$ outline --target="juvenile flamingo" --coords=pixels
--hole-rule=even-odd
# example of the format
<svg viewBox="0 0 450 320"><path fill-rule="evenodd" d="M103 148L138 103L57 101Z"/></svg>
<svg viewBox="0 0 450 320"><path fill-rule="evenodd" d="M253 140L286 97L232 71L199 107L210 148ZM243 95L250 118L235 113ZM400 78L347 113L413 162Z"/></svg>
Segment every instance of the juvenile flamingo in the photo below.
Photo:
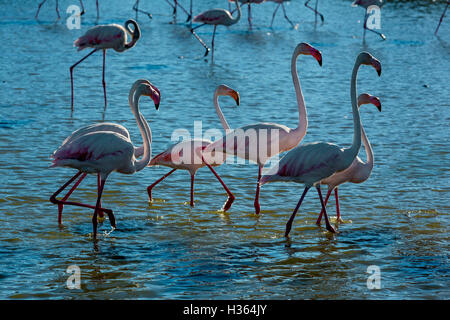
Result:
<svg viewBox="0 0 450 320"><path fill-rule="evenodd" d="M435 35L437 34L440 26L442 22L446 12L450 3L450 1L447 1L447 3L441 16L437 27L435 31Z"/></svg>
<svg viewBox="0 0 450 320"><path fill-rule="evenodd" d="M350 91L351 97L354 129L353 142L350 148L343 148L335 144L320 142L311 143L298 146L290 151L265 175L261 179L260 185L267 183L278 181L302 183L306 186L300 199L286 226L285 234L286 238L290 232L294 218L308 190L314 185L318 192L324 214L327 230L331 232L336 232L329 222L326 210L320 188L320 181L332 175L337 172L347 169L352 163L358 154L361 144L361 127L359 111L357 106L356 83L357 73L361 64L374 66L379 76L381 73L381 66L379 61L366 52L362 52L358 56L355 63L352 74Z"/></svg>
<svg viewBox="0 0 450 320"><path fill-rule="evenodd" d="M40 3L39 3L37 11L35 15L35 19L37 19L40 11L41 7L47 0L44 0ZM79 0L82 8L80 15L83 15L85 13L84 6L82 0ZM59 21L60 17L58 5L58 0L56 0L56 10L58 19ZM98 0L97 1L97 16L98 14Z"/></svg>
<svg viewBox="0 0 450 320"><path fill-rule="evenodd" d="M363 8L364 8L365 12L363 28L364 28L364 40L365 38L365 34L366 30L368 30L377 34L384 40L387 39L385 35L372 29L367 28L367 20L369 16L367 10L369 7L374 6L378 6L381 10L381 8L384 4L383 0L355 0L352 4L353 8L359 6Z"/></svg>
<svg viewBox="0 0 450 320"><path fill-rule="evenodd" d="M270 157L291 149L298 145L305 135L308 123L305 103L301 89L297 71L297 59L299 55L312 55L322 66L322 57L320 51L305 43L300 43L296 47L293 53L291 61L291 72L297 99L299 119L297 128L293 129L283 125L275 123L257 123L241 127L232 131L220 140L217 140L206 148L204 153L214 151L231 155L235 155L241 158L258 163L258 180L254 204L256 214L260 213L259 195L260 191L260 185L259 183L264 165ZM254 133L255 140L250 137ZM237 143L234 139L237 138Z"/></svg>
<svg viewBox="0 0 450 320"><path fill-rule="evenodd" d="M338 191L338 186L346 182L357 183L361 183L365 181L369 178L374 165L374 157L371 145L367 137L363 126L361 124L361 129L362 141L366 150L367 160L365 163L357 156L350 166L346 170L338 172L327 178L321 181L321 185L328 185L328 190L323 204L326 206L331 193L334 189L335 193L337 221L342 222L340 213ZM358 96L358 108L364 104L372 104L376 106L381 113L381 105L380 101L377 97L364 93ZM323 212L322 210L316 223L320 224Z"/></svg>
<svg viewBox="0 0 450 320"><path fill-rule="evenodd" d="M193 22L198 22L203 23L191 29L191 33L193 34L206 50L205 55L203 56L207 56L210 50L197 34L193 31L196 29L201 27L205 25L214 25L214 28L212 40L212 59L214 56L214 41L216 29L218 25L230 26L236 23L240 20L241 16L241 11L239 1L235 0L238 12L236 18L233 18L231 13L227 10L223 9L212 9L205 11L194 17Z"/></svg>
<svg viewBox="0 0 450 320"><path fill-rule="evenodd" d="M205 166L209 168L225 189L228 195L228 200L224 205L223 210L226 211L230 208L235 198L226 185L212 167L220 165L222 163L215 163L211 165L204 161L202 153L204 148L211 144L211 141L204 139L202 140L190 140L177 143L171 146L166 150L156 156L150 161L149 166L157 166L162 165L173 169L168 173L148 187L147 190L149 196L149 200L152 201L152 189L159 183L171 174L178 169L190 171L191 179L191 183L190 206L194 207L194 179L197 170ZM230 128L220 108L218 101L219 96L231 96L239 106L239 93L229 87L224 85L221 85L216 88L214 95L214 104L218 115L223 127L226 131L231 129Z"/></svg>
<svg viewBox="0 0 450 320"><path fill-rule="evenodd" d="M93 238L96 239L97 231L97 217L100 211L107 212L112 228L116 228L115 219L112 210L101 208L101 197L107 177L114 171L126 174L131 174L146 168L151 158L151 131L139 108L139 100L141 96L149 96L154 102L157 110L161 99L159 90L147 80L137 80L133 85L129 94L129 104L132 112L136 119L143 141L143 156L141 160L136 160L135 149L125 128L119 125L109 124L100 124L86 127L76 131L64 141L60 147L52 153L53 163L51 167L70 167L79 171L49 198L51 202L58 205L58 220L60 224L63 205L74 205L94 209L94 214L92 219L93 227ZM98 182L98 193L96 206L75 202L66 201L71 194L78 186L87 174L97 174ZM62 200L55 199L59 194L81 175L79 179Z"/></svg>
<svg viewBox="0 0 450 320"><path fill-rule="evenodd" d="M84 35L80 37L74 42L74 46L78 47L78 51L88 48L94 48L94 50L92 51L76 63L70 67L71 85L71 108L73 112L74 101L73 86L73 69L79 64L99 49L103 50L103 66L102 81L104 94L105 110L107 105L105 74L105 65L106 49L113 49L118 52L122 52L133 47L139 39L141 35L140 29L136 21L131 19L125 22L125 27L116 24L102 25L95 26L87 31ZM127 31L132 37L131 41L127 42ZM134 29L131 29L130 25L133 25Z"/></svg>

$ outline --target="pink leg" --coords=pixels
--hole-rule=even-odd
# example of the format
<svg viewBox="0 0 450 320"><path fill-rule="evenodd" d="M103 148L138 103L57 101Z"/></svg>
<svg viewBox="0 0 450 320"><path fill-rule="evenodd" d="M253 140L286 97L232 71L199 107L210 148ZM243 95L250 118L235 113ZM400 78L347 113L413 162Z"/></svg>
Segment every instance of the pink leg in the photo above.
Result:
<svg viewBox="0 0 450 320"><path fill-rule="evenodd" d="M73 100L74 102L73 85L73 69L79 64L95 52L98 50L96 49L94 49L94 50L80 60L76 63L70 67L71 85L71 109L73 112L73 107L74 105Z"/></svg>
<svg viewBox="0 0 450 320"><path fill-rule="evenodd" d="M339 203L338 190L338 188L335 188L335 193L336 207L337 217L337 221L342 222L344 221L341 219Z"/></svg>
<svg viewBox="0 0 450 320"><path fill-rule="evenodd" d="M86 176L88 174L84 173L83 173L81 177L79 179L70 190L63 198L61 201L64 202L68 199L73 192L79 185ZM62 225L62 213L64 205L65 204L60 203L59 205L58 203L58 224Z"/></svg>
<svg viewBox="0 0 450 320"><path fill-rule="evenodd" d="M92 219L93 227L93 239L96 240L97 230L97 215L100 208L101 197L104 187L106 180L101 179L101 182L100 187L98 191L98 194L97 201Z"/></svg>
<svg viewBox="0 0 450 320"><path fill-rule="evenodd" d="M258 178L256 192L254 203L255 211L256 214L258 215L260 212L259 196L260 192L260 182L262 170L262 167L260 166L259 165Z"/></svg>
<svg viewBox="0 0 450 320"><path fill-rule="evenodd" d="M205 55L204 53L205 58L208 54L210 50L204 42L194 31L196 29L205 25L206 24L202 24L190 29L191 32L194 36L201 44L206 50Z"/></svg>
<svg viewBox="0 0 450 320"><path fill-rule="evenodd" d="M101 179L100 174L99 172L97 175L97 190L99 193L101 183ZM100 211L99 214L100 218L103 218L104 215L102 211ZM101 206L101 201L100 203L100 208Z"/></svg>
<svg viewBox="0 0 450 320"><path fill-rule="evenodd" d="M158 179L158 180L149 186L148 185L147 189L148 194L149 198L150 203L152 200L152 191L153 187L154 187L159 183L166 178L175 171L178 169L174 169L169 172L170 173L165 174L162 178Z"/></svg>
<svg viewBox="0 0 450 320"><path fill-rule="evenodd" d="M327 203L331 193L332 189L330 188L328 188L327 194L324 202L326 207L326 205ZM320 225L322 216L323 214L323 210L321 210L320 214L316 222L316 224Z"/></svg>
<svg viewBox="0 0 450 320"><path fill-rule="evenodd" d="M324 211L324 215L326 226L326 228L329 232L336 233L335 229L332 227L329 221L328 216L327 214L325 205L323 200L322 195L320 188L320 184L317 184L316 188L318 192L322 207L323 213Z"/></svg>
<svg viewBox="0 0 450 320"><path fill-rule="evenodd" d="M217 173L215 171L212 167L212 166L207 163L202 156L202 160L220 182L227 193L228 195L228 199L226 203L224 204L223 209L226 212L231 206L235 199L235 197L228 188Z"/></svg>
<svg viewBox="0 0 450 320"><path fill-rule="evenodd" d="M105 65L106 53L106 49L103 49L103 69L102 82L104 94L104 99L105 105L104 109L106 110L107 104L106 90L105 73Z"/></svg>
<svg viewBox="0 0 450 320"><path fill-rule="evenodd" d="M195 175L191 175L191 187L190 202L190 206L193 207L194 207L194 181Z"/></svg>
<svg viewBox="0 0 450 320"><path fill-rule="evenodd" d="M44 0L40 3L39 3L37 12L36 13L35 17L37 20L41 7L47 0Z"/></svg>
<svg viewBox="0 0 450 320"><path fill-rule="evenodd" d="M310 187L305 187L305 188L298 203L291 216L286 225L285 236L285 237L289 237L288 236L292 227L292 224L297 212L301 205Z"/></svg>
<svg viewBox="0 0 450 320"><path fill-rule="evenodd" d="M270 26L271 28L273 24L273 23L276 13L279 8L281 4L279 3L274 11L272 18L272 20Z"/></svg>
<svg viewBox="0 0 450 320"><path fill-rule="evenodd" d="M295 28L295 25L291 22L287 16L285 8L283 3L281 3L281 5L284 15L285 19L290 23L293 28Z"/></svg>

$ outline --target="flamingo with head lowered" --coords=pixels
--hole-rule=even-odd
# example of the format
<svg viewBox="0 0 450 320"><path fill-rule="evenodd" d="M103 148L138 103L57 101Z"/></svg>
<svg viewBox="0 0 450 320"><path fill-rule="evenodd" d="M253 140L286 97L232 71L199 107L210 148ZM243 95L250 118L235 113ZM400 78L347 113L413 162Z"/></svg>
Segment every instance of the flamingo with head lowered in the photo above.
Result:
<svg viewBox="0 0 450 320"><path fill-rule="evenodd" d="M380 62L367 52L361 52L357 58L352 73L350 93L351 97L354 129L353 142L350 148L343 148L335 144L322 142L318 142L301 145L291 150L265 175L261 179L261 185L271 182L280 181L301 183L306 186L295 209L286 225L285 236L289 235L295 216L307 192L312 186L316 187L318 192L324 214L327 230L334 233L335 229L331 225L329 221L320 188L320 182L336 173L347 169L352 163L356 157L360 149L361 143L361 124L359 111L357 106L356 83L358 70L361 65L369 65L375 68L378 74L381 75L381 66Z"/></svg>
<svg viewBox="0 0 450 320"><path fill-rule="evenodd" d="M141 96L149 96L154 102L157 110L161 99L159 90L147 80L137 80L133 85L129 94L129 105L138 125L143 141L143 155L140 160L136 160L135 148L125 127L115 124L101 124L88 126L80 129L65 139L61 146L52 154L53 162L52 167L70 167L79 171L51 196L50 201L58 206L58 220L60 224L63 205L74 205L94 209L94 214L92 218L94 241L97 234L97 215L103 216L98 212L107 212L112 228L116 228L115 219L112 210L101 208L101 198L106 180L111 172L115 171L126 174L132 174L145 168L151 160L151 131L139 108L139 100ZM68 198L86 176L88 174L96 174L98 179L98 191L96 206L75 202L67 202ZM81 176L67 194L61 200L55 199L58 195L80 176Z"/></svg>
<svg viewBox="0 0 450 320"><path fill-rule="evenodd" d="M333 175L321 181L321 185L328 185L328 190L324 202L325 207L327 203L332 191L335 190L335 196L337 217L337 221L342 222L340 213L338 191L338 186L346 182L357 183L361 183L365 181L370 177L374 164L374 157L371 145L367 137L363 126L361 124L361 129L362 141L364 145L368 161L364 162L357 156L350 166L346 170L334 173ZM381 102L377 97L364 93L358 96L358 109L361 105L368 104L374 104L381 112ZM320 224L323 211L322 210L316 223Z"/></svg>
<svg viewBox="0 0 450 320"><path fill-rule="evenodd" d="M244 159L249 160L258 164L258 180L254 204L256 214L260 213L259 195L260 191L260 186L259 182L261 177L263 168L268 159L278 154L291 149L298 145L305 135L308 124L306 108L297 72L297 59L299 55L312 55L322 66L322 57L320 51L306 43L301 43L296 46L291 59L291 72L297 99L299 118L297 128L293 129L281 124L264 122L243 126L230 132L223 138L215 141L204 150L204 154L214 151L219 154L224 153L237 156Z"/></svg>
<svg viewBox="0 0 450 320"><path fill-rule="evenodd" d="M79 64L98 50L103 50L103 73L102 81L104 94L105 110L107 105L105 74L105 67L106 49L113 49L118 52L123 52L135 46L141 35L140 29L136 21L131 19L126 21L124 27L117 24L99 25L88 30L84 35L80 37L74 42L74 46L78 48L78 51L88 48L94 48L94 50L92 51L76 63L70 67L71 87L71 108L73 112L74 101L73 86L73 69ZM133 37L130 41L127 41L127 32ZM134 26L132 30L130 26Z"/></svg>
<svg viewBox="0 0 450 320"><path fill-rule="evenodd" d="M197 170L205 166L207 166L220 182L228 195L228 199L222 210L227 211L231 206L235 197L212 167L220 165L222 163L216 163L210 166L204 159L202 153L204 148L211 144L211 141L205 139L201 140L200 139L183 141L175 144L156 156L150 161L149 166L164 166L172 168L172 170L152 184L147 189L150 201L152 201L152 189L159 183L177 170L186 170L190 173L191 179L191 183L190 206L194 207L194 181ZM231 96L239 106L239 93L225 85L221 85L216 88L214 95L214 104L218 115L223 127L227 132L230 128L220 108L218 101L219 96Z"/></svg>

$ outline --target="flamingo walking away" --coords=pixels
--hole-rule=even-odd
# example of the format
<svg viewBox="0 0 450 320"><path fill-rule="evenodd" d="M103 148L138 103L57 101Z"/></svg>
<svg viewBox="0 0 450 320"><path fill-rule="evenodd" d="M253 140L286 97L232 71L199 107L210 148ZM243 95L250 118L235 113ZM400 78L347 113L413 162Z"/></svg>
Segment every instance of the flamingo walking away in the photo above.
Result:
<svg viewBox="0 0 450 320"><path fill-rule="evenodd" d="M97 217L100 211L107 213L113 230L116 226L113 211L101 207L101 198L106 180L112 171L116 171L125 174L132 174L145 168L151 160L151 131L139 108L139 100L141 96L150 96L158 110L160 99L160 91L147 80L142 79L135 82L130 90L129 97L129 105L135 118L143 140L143 157L137 161L135 154L135 148L126 129L120 125L106 124L93 125L80 129L64 140L60 147L52 153L53 162L51 167L70 167L79 171L50 197L51 202L58 205L58 221L60 224L63 205L72 205L94 209L92 220L94 241L97 236ZM98 180L97 201L95 206L82 203L66 201L72 192L76 189L87 174L96 174ZM78 178L71 190L60 201L56 197Z"/></svg>
<svg viewBox="0 0 450 320"><path fill-rule="evenodd" d="M205 25L214 25L211 48L212 52L212 60L214 56L214 41L215 37L216 29L218 25L230 26L237 23L241 17L241 9L238 0L235 0L237 9L237 15L234 19L231 14L229 10L221 9L212 9L205 11L194 17L193 22L197 22L201 24L193 28L191 28L191 32L202 45L206 49L205 56L207 56L210 50L200 37L193 31Z"/></svg>
<svg viewBox="0 0 450 320"><path fill-rule="evenodd" d="M362 141L364 145L367 157L366 163L364 162L357 156L350 166L346 170L334 173L333 175L321 181L321 185L328 185L328 191L323 204L326 206L332 191L335 191L336 210L337 216L337 221L342 222L339 205L338 188L341 184L348 182L357 183L361 183L365 181L370 177L374 164L374 156L372 148L366 134L363 126L361 124L361 129ZM364 93L358 96L358 109L361 105L368 104L373 104L381 113L381 103L378 97L373 96L366 93ZM322 210L316 223L320 224L323 212Z"/></svg>
<svg viewBox="0 0 450 320"><path fill-rule="evenodd" d="M155 186L170 175L177 170L186 170L190 173L191 179L191 183L190 206L194 207L194 181L197 170L205 166L207 166L219 181L229 196L222 210L227 211L231 206L235 197L212 167L222 164L222 161L210 164L204 160L202 153L204 148L211 144L210 140L202 139L184 141L177 143L171 146L166 150L156 156L150 161L149 166L165 166L173 169L147 188L149 199L152 202L152 191ZM225 131L231 130L220 108L218 100L219 96L231 96L239 106L239 93L225 85L221 85L216 88L213 99L216 111Z"/></svg>
<svg viewBox="0 0 450 320"><path fill-rule="evenodd" d="M291 150L265 175L261 179L260 184L263 185L267 183L276 181L301 183L306 186L295 209L286 225L285 236L289 235L294 218L302 203L309 189L314 185L318 192L325 220L327 230L331 232L336 232L329 221L320 188L321 181L337 172L347 169L352 163L358 154L361 144L361 126L359 110L357 106L356 83L358 70L361 65L369 65L375 68L378 74L381 75L381 66L380 62L367 52L363 52L358 55L352 72L350 93L352 107L354 132L352 145L347 148L343 148L335 144L323 142L318 142L301 145Z"/></svg>
<svg viewBox="0 0 450 320"><path fill-rule="evenodd" d="M99 25L90 29L82 36L75 40L74 46L78 48L78 51L88 48L94 48L91 52L85 56L80 60L70 67L71 87L71 109L73 112L74 104L73 71L75 67L94 53L99 50L103 50L103 63L102 82L104 94L105 110L107 105L105 74L105 69L106 49L113 49L118 52L123 52L135 46L141 35L141 32L139 26L135 20L131 19L126 21L124 27L117 24ZM132 36L131 41L127 41L127 32ZM130 26L133 26L133 30Z"/></svg>
<svg viewBox="0 0 450 320"><path fill-rule="evenodd" d="M262 174L262 170L268 159L278 154L289 150L297 146L306 134L308 124L306 107L297 72L297 59L299 55L311 55L317 60L320 66L322 65L322 55L317 49L306 43L300 43L296 47L292 55L291 62L291 73L297 99L298 111L298 125L294 130L282 124L264 122L244 126L230 132L223 138L215 141L206 148L204 154L214 151L218 153L225 153L229 155L235 155L240 158L252 161L258 164L258 184L257 182L254 204L256 214L260 213L259 195L260 191L260 186L259 182ZM246 136L251 132L255 132L254 139Z"/></svg>

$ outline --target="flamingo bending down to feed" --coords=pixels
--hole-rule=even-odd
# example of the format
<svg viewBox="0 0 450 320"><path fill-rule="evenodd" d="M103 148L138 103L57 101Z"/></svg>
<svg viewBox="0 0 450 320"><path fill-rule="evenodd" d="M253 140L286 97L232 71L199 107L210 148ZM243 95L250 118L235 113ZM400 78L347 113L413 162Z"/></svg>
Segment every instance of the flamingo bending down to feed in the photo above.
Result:
<svg viewBox="0 0 450 320"><path fill-rule="evenodd" d="M322 66L322 57L320 51L305 43L300 43L296 47L293 53L291 61L291 72L297 99L299 119L297 128L293 129L283 125L275 123L258 123L241 127L232 131L220 140L217 140L206 148L204 154L213 151L232 155L236 155L241 158L258 163L258 180L254 204L256 214L260 213L259 195L260 191L260 186L259 182L262 174L262 169L267 160L278 154L291 149L298 145L305 135L308 123L305 103L301 89L297 71L297 59L299 55L312 55ZM252 132L256 135L255 139L251 139ZM265 146L266 150L259 150ZM237 143L234 139L237 138Z"/></svg>
<svg viewBox="0 0 450 320"><path fill-rule="evenodd" d="M116 24L100 25L94 27L88 30L84 35L80 37L74 42L74 46L78 47L78 51L88 48L94 48L94 50L70 67L71 87L71 108L73 112L74 101L73 86L73 69L79 64L99 49L103 50L103 66L102 81L104 94L105 110L107 105L105 74L105 67L106 49L113 49L118 52L122 52L135 46L141 35L140 29L136 21L131 19L126 21L124 27ZM131 35L132 39L127 43L127 32ZM133 30L129 25L133 25Z"/></svg>
<svg viewBox="0 0 450 320"><path fill-rule="evenodd" d="M321 181L321 185L328 185L328 190L323 204L326 206L331 193L334 189L335 193L337 221L342 222L340 213L338 191L338 186L346 182L361 183L365 181L369 178L374 165L374 159L372 147L367 137L363 126L361 124L361 129L362 141L366 150L367 160L365 163L357 156L350 166L346 170L338 172L327 178ZM364 104L372 104L376 106L381 113L381 103L379 99L366 93L364 93L358 96L358 108ZM320 224L323 211L322 210L316 223Z"/></svg>
<svg viewBox="0 0 450 320"><path fill-rule="evenodd" d="M147 188L150 202L152 199L152 189L159 183L171 174L178 169L190 171L191 179L191 183L190 206L194 207L194 179L197 170L207 165L222 185L228 194L228 201L223 205L223 210L226 211L230 208L235 198L228 188L212 167L220 165L222 163L214 163L211 165L204 161L202 153L204 148L212 142L203 138L203 140L190 140L177 143L171 146L166 150L156 156L150 161L149 166L158 166L160 165L172 168L174 169L172 170ZM239 93L229 87L224 85L221 85L216 88L214 95L214 104L218 115L223 127L226 131L231 129L230 128L220 108L218 101L218 96L229 96L236 100L237 105L239 105ZM183 158L188 161L182 161Z"/></svg>
<svg viewBox="0 0 450 320"><path fill-rule="evenodd" d="M359 67L363 64L373 66L377 71L378 75L381 75L381 66L379 61L366 52L362 52L358 56L355 63L352 74L350 91L351 97L354 129L353 142L350 148L342 148L334 144L322 142L318 142L301 145L291 150L265 175L261 179L261 185L270 182L280 181L301 183L305 184L305 188L297 205L286 226L285 237L289 235L295 216L307 192L312 186L316 186L319 196L324 214L327 230L331 232L336 232L329 222L326 210L320 188L321 181L337 172L347 169L352 163L358 154L361 144L361 127L359 110L357 106L356 85L356 80Z"/></svg>
<svg viewBox="0 0 450 320"><path fill-rule="evenodd" d="M43 0L43 1L39 3L37 11L35 15L36 20L37 19L41 8L42 6L47 0ZM60 19L60 15L59 11L58 0L56 0L56 9L58 20ZM82 0L79 0L82 8L80 15L83 15L85 12L84 6ZM97 13L98 11L98 0L97 2Z"/></svg>
<svg viewBox="0 0 450 320"><path fill-rule="evenodd" d="M450 0L448 0L443 12L441 16L437 27L435 31L435 35L437 34L440 26L442 22L446 12L450 3Z"/></svg>
<svg viewBox="0 0 450 320"><path fill-rule="evenodd" d="M151 131L139 108L139 100L141 96L149 96L154 102L157 110L161 99L159 90L147 80L137 80L133 85L129 94L129 104L132 112L136 119L143 141L143 156L141 160L137 160L135 154L135 148L132 143L128 132L125 127L115 124L96 124L76 130L72 135L65 139L61 146L52 154L53 162L52 167L71 167L79 171L51 196L50 201L58 206L58 220L60 224L63 205L74 205L94 209L94 214L92 219L93 227L93 238L96 239L97 231L97 215L102 211L108 214L112 228L116 227L115 220L112 210L101 208L101 197L107 177L114 171L126 174L131 174L146 168L151 158ZM95 207L87 204L66 201L71 194L78 186L87 174L97 174L98 182L98 195ZM55 198L81 175L82 175L65 197L61 201Z"/></svg>
<svg viewBox="0 0 450 320"><path fill-rule="evenodd" d="M363 36L365 40L365 34L366 30L368 30L377 34L384 40L386 40L386 36L383 34L372 29L367 28L367 21L369 16L367 10L369 8L372 6L376 6L381 9L381 8L384 4L383 0L355 0L352 4L353 8L359 6L363 8L364 8L365 12L363 28L364 28L364 32Z"/></svg>
<svg viewBox="0 0 450 320"><path fill-rule="evenodd" d="M212 9L205 11L194 17L193 22L203 23L191 29L191 33L193 34L206 50L205 55L203 56L207 56L210 50L197 34L193 31L196 29L201 27L205 25L214 25L214 28L212 40L212 59L214 56L214 40L217 26L219 25L230 26L236 23L240 20L241 16L241 11L239 1L235 0L238 12L236 18L233 18L231 13L227 10L223 9Z"/></svg>

